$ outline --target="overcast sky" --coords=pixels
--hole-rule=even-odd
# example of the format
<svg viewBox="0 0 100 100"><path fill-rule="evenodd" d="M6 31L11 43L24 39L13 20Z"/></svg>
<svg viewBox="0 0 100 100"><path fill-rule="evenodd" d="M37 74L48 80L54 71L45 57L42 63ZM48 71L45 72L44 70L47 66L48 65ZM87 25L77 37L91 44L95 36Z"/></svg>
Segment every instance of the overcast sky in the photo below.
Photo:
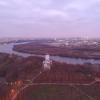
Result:
<svg viewBox="0 0 100 100"><path fill-rule="evenodd" d="M70 36L74 37L74 36L78 37L82 36L83 37L100 37L100 0L0 0L0 37L70 37Z"/></svg>

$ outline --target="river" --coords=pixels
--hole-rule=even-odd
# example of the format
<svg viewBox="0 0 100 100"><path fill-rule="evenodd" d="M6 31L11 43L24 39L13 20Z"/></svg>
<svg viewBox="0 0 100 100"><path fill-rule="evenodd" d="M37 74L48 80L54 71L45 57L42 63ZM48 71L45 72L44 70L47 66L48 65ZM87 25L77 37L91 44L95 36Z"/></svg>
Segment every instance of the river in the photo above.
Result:
<svg viewBox="0 0 100 100"><path fill-rule="evenodd" d="M58 61L59 62L63 62L61 63L65 62L63 63L74 64L82 64L87 63L96 64L100 64L100 59L90 59L76 58L65 57L55 56L51 56L51 60ZM27 57L31 56L35 56L44 57L44 55L38 55L25 53L19 52L13 50L14 45L23 44L27 43L25 42L23 43L16 43L4 44L0 44L0 52L3 53L7 53L12 54L12 53L17 55L20 56Z"/></svg>

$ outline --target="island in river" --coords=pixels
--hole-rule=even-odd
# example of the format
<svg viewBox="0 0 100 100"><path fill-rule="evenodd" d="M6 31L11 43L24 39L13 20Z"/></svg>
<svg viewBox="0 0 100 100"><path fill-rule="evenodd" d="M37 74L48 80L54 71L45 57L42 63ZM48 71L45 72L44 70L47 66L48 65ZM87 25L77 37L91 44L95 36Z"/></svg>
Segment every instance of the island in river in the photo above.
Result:
<svg viewBox="0 0 100 100"><path fill-rule="evenodd" d="M41 42L42 41L36 41L35 39L35 41L25 44L15 45L13 49L15 51L26 53L33 54L41 55L45 55L47 53L53 56L59 56L66 57L77 58L92 59L100 59L100 46L94 46L94 44L92 45L83 44L83 43L80 45L66 45L68 46L63 45L59 44L61 45L52 45L56 42L52 41L50 41L46 40Z"/></svg>

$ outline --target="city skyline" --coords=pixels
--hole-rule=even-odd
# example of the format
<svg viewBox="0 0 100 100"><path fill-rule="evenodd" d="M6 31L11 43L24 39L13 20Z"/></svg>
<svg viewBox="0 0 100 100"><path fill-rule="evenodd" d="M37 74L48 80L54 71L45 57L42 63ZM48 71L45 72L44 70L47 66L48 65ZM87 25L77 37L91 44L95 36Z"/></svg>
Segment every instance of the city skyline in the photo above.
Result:
<svg viewBox="0 0 100 100"><path fill-rule="evenodd" d="M99 25L100 27L100 0L57 0L1 0L0 3L0 38L5 37L48 37L87 37L91 38L96 37L100 38L99 34L100 30Z"/></svg>

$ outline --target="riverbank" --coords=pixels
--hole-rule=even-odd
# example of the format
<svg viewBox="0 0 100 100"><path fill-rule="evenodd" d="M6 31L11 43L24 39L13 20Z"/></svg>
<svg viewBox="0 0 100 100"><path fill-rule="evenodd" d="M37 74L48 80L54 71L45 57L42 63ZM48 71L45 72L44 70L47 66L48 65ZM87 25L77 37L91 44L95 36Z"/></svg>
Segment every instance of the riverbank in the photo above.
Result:
<svg viewBox="0 0 100 100"><path fill-rule="evenodd" d="M13 54L13 55L2 53L0 53L0 77L2 77L6 79L6 80L10 82L12 81L21 80L25 80L30 79L41 70L42 66L42 65L44 58L39 57L35 57L31 56L26 58L19 56ZM57 74L63 75L64 73L68 76L68 75L72 75L72 78L74 77L74 73L77 77L81 75L82 76L80 73L84 74L85 75L89 74L93 74L94 72L97 73L98 76L100 76L99 74L99 70L96 72L95 67L90 65L81 65L77 64L77 65L62 63L53 61L52 68L51 66L51 71L49 72L50 74L47 73L47 75L42 75L45 76L49 76L54 74L53 78L57 76L55 76ZM64 78L63 76L61 77ZM47 79L49 79L48 77ZM75 79L73 79L71 79L73 80ZM69 74L66 74L67 73ZM64 80L65 82L65 79Z"/></svg>
<svg viewBox="0 0 100 100"><path fill-rule="evenodd" d="M100 52L96 50L97 51L93 50L89 50L91 51L87 50L87 48L83 50L84 49L77 49L79 48L75 49L66 47L57 47L49 45L43 44L40 43L36 44L34 42L32 43L24 44L14 45L14 46L13 50L19 52L31 54L42 55L46 55L44 54L48 53L52 56L68 57L73 58L80 59L78 58L87 59L100 59Z"/></svg>
<svg viewBox="0 0 100 100"><path fill-rule="evenodd" d="M43 55L39 55L37 51L37 54L28 53L24 53L23 50L25 51L28 51L23 49L22 48L24 47L21 48L21 46L19 49L22 49L22 50L22 52L14 50L15 45L16 46L18 46L22 45L20 46L24 45L22 44L27 45L26 42L25 43L13 43L4 45L0 45L0 52L4 53L13 54L24 57L25 58L32 56L43 57L44 59L44 55ZM93 64L99 64L100 66L100 59L85 59L81 58L67 57L55 56L51 56L51 59L58 62L62 63L73 64L84 64L88 63ZM52 48L49 50L54 50ZM43 53L45 54L47 52ZM33 52L31 49L30 50Z"/></svg>
<svg viewBox="0 0 100 100"><path fill-rule="evenodd" d="M53 92L52 96L53 95L55 95L59 93L64 91L66 90L62 97L66 98L65 100L68 98L68 94L66 97L65 93L73 93L69 91L75 91L76 91L75 88L72 90L71 86L67 84L73 84L72 87L75 84L80 84L78 87L79 89L82 84L89 84L93 81L95 81L95 77L100 77L100 73L98 71L97 75L95 71L89 64L89 66L83 65L77 65L62 63L53 61L52 64L51 69L48 71L47 72L43 71L42 66L42 65L44 58L32 56L28 57L25 58L17 55L12 54L0 53L0 88L2 89L0 92L0 99L5 97L5 98L10 96L8 94L14 89L15 92L16 90L16 85L15 83L19 82L23 82L20 84L24 84L21 86L27 86L27 88L25 88L25 91L23 91L17 96L18 100L22 100L24 98L26 98L26 99L25 100L28 98L30 98L30 100L33 100L34 97L37 96L36 98L40 96L35 94L31 94L36 92L38 94L41 92L39 91L43 91L44 94L47 93L47 95L42 95L39 97L43 98L47 96L50 97L51 92ZM88 90L89 93L93 92L92 90ZM58 96L57 100L61 100L59 96ZM43 87L42 83L46 83ZM74 100L74 96L73 94L73 99L69 99L71 100ZM31 84L32 88L29 87L31 86L27 84ZM47 91L46 93L44 90L45 88ZM54 96L52 99L56 100ZM35 84L41 84L39 85L33 85ZM55 85L57 84L61 84L63 85ZM97 86L98 85L93 86L96 88ZM34 88L36 88L35 92L34 90L33 87ZM26 97L26 93L27 94L27 98ZM71 97L69 94L69 98ZM6 100L10 100L12 99L8 99ZM42 99L38 99L36 100L40 100ZM66 83L65 85L62 84ZM42 89L38 88L41 87ZM54 84L54 85L51 84L55 83ZM89 88L91 86L90 84ZM76 93L79 94L79 92ZM99 96L97 95L96 95L97 97ZM29 97L32 96L32 98ZM39 75L38 77L36 76ZM28 89L29 91L26 90ZM53 89L55 90L50 90ZM20 87L19 89L21 89ZM46 100L45 98L44 100ZM15 85L12 85L13 84ZM37 89L37 92L36 91ZM29 95L30 94L32 95Z"/></svg>

